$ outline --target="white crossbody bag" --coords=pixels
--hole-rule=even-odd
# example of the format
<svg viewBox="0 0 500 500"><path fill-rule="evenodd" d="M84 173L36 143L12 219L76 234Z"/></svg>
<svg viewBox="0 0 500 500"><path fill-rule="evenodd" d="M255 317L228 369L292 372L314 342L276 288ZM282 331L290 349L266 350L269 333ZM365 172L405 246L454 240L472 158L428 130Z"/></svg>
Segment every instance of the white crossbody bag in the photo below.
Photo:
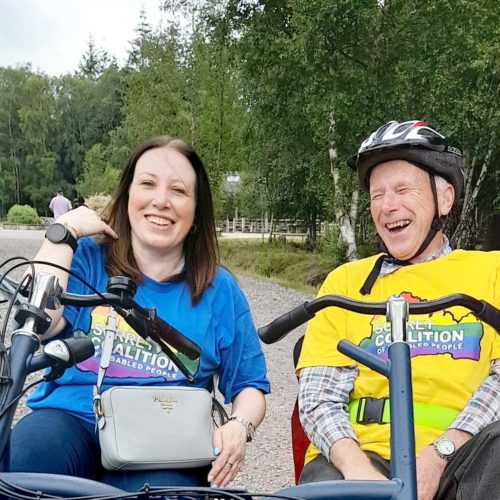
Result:
<svg viewBox="0 0 500 500"><path fill-rule="evenodd" d="M115 334L115 328L107 328L102 348L97 382L94 388L93 405L101 450L101 463L106 470L142 470L192 468L209 465L215 458L213 451L212 435L216 425L227 421L227 415L223 407L207 389L187 386L115 386L101 393L101 388L107 367L109 367ZM113 321L113 312L107 321Z"/></svg>

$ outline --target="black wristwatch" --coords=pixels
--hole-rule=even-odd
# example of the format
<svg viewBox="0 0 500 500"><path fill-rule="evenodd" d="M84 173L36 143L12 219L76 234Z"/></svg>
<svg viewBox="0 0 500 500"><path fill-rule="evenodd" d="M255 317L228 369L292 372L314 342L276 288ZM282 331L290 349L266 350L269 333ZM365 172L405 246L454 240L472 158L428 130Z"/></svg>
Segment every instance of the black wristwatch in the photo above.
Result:
<svg viewBox="0 0 500 500"><path fill-rule="evenodd" d="M77 240L73 236L70 230L64 225L60 223L55 223L50 225L46 232L45 237L51 242L55 244L66 244L70 246L74 252L77 247Z"/></svg>

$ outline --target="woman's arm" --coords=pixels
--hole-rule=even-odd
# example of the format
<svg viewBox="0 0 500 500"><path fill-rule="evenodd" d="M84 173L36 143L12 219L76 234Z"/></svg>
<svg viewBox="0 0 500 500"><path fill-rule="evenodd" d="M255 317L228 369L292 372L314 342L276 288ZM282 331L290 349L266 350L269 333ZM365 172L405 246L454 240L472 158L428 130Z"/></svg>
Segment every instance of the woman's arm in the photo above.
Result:
<svg viewBox="0 0 500 500"><path fill-rule="evenodd" d="M82 206L59 217L55 222L66 226L76 240L84 236L102 234L117 238L117 234L92 210ZM69 269L73 259L73 251L68 244L55 244L45 239L41 247L33 260L50 262ZM66 325L66 321L63 316L64 307L60 307L55 310L46 310L46 313L51 317L52 321L51 325L44 335L44 339L48 339L53 337L62 331ZM35 272L42 272L49 273L56 276L62 289L66 291L68 280L68 273L55 267L39 264L35 266Z"/></svg>

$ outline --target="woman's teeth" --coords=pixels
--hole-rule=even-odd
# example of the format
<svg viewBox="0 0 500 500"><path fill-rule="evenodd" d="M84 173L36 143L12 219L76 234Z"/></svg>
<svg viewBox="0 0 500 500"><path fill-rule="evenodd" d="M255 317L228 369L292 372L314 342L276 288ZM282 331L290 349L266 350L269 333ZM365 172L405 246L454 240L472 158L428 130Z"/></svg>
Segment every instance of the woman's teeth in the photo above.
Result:
<svg viewBox="0 0 500 500"><path fill-rule="evenodd" d="M163 226L167 226L171 225L171 221L168 219L163 218L159 217L151 216L146 217L146 218L148 221L153 223L157 225Z"/></svg>

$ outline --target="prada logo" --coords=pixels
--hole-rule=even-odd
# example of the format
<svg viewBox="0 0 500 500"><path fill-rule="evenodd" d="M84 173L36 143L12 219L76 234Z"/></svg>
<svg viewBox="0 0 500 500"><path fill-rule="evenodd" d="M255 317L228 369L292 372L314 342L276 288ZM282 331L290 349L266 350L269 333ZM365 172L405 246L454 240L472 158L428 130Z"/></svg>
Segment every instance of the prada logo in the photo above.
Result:
<svg viewBox="0 0 500 500"><path fill-rule="evenodd" d="M164 410L169 414L173 409L175 404L178 402L175 396L153 396L153 402L159 404L163 410Z"/></svg>

